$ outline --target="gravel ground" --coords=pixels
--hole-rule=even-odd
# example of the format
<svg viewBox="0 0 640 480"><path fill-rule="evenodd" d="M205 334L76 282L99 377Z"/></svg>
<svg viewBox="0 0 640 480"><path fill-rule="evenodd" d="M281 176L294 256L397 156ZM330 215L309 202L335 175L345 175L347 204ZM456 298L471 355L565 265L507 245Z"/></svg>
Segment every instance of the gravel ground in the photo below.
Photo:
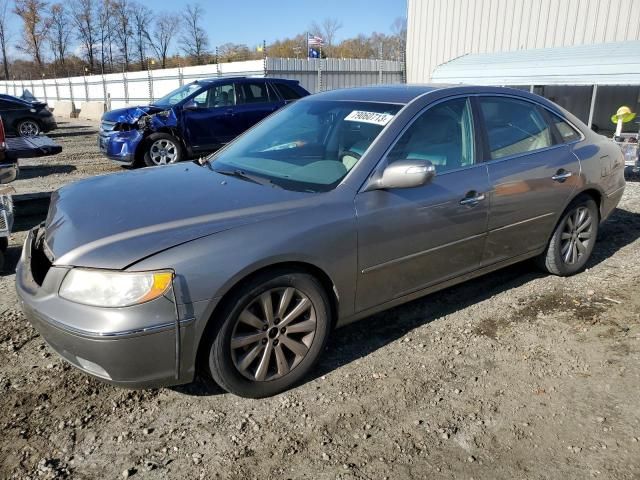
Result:
<svg viewBox="0 0 640 480"><path fill-rule="evenodd" d="M0 279L0 478L235 478L380 479L384 478L475 479L640 479L640 281L637 264L640 251L640 183L629 182L620 207L602 229L588 271L567 279L541 275L526 262L360 321L336 332L318 368L302 386L271 399L249 400L229 395L202 381L181 388L133 391L107 386L76 371L53 354L21 314L14 290L14 267L26 232L18 231L11 239L9 270ZM73 123L57 137L66 150L56 158L33 161L16 184L20 192L48 190L83 176L118 170L100 158L95 147L95 125Z"/></svg>

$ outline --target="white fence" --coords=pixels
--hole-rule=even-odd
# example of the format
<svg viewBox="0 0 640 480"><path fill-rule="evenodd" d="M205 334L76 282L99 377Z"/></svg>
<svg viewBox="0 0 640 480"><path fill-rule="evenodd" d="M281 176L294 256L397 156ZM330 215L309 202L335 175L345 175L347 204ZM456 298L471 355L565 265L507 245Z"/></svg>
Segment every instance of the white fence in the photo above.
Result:
<svg viewBox="0 0 640 480"><path fill-rule="evenodd" d="M56 100L72 101L76 109L81 110L84 102L103 102L107 109L119 108L130 104L145 104L161 97L176 88L197 79L237 76L279 77L299 80L302 86L313 93L331 89L385 83L400 83L404 81L404 66L402 62L370 59L292 59L268 58L264 60L257 60L135 72L50 79L0 81L0 93L20 96L24 90L29 90L35 97L48 103L55 109Z"/></svg>

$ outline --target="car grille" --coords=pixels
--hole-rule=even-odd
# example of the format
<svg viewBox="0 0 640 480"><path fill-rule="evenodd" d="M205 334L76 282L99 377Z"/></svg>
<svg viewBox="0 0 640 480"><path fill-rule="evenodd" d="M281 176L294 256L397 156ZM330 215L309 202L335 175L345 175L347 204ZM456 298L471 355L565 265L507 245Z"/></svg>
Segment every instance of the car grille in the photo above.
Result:
<svg viewBox="0 0 640 480"><path fill-rule="evenodd" d="M0 195L0 234L8 235L12 226L13 220L13 206L12 201L10 196Z"/></svg>
<svg viewBox="0 0 640 480"><path fill-rule="evenodd" d="M46 253L45 250L46 247L44 239L44 229L40 228L37 232L33 241L31 256L31 273L34 280L38 285L42 285L46 276L52 265L52 261Z"/></svg>
<svg viewBox="0 0 640 480"><path fill-rule="evenodd" d="M6 211L2 210L0 210L0 234L8 234L9 232L9 221L8 216Z"/></svg>

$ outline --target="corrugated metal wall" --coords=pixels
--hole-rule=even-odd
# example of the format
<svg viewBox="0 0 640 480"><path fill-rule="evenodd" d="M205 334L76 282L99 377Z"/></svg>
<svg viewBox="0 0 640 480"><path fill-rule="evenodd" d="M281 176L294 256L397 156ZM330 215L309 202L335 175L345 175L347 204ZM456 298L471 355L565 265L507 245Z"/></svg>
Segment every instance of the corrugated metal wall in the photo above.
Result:
<svg viewBox="0 0 640 480"><path fill-rule="evenodd" d="M412 83L429 81L431 74L436 66L465 54L575 45L630 40L640 40L640 0L408 0L407 69L408 81Z"/></svg>
<svg viewBox="0 0 640 480"><path fill-rule="evenodd" d="M403 62L369 59L307 59L267 58L267 65L268 77L280 77L298 80L303 87L312 93L335 89L378 84L403 83Z"/></svg>

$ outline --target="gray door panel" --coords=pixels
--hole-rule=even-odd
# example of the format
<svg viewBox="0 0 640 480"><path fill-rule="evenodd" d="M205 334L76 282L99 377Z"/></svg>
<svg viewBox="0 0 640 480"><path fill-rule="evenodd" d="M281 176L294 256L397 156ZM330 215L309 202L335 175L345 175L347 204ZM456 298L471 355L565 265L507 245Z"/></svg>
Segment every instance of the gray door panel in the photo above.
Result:
<svg viewBox="0 0 640 480"><path fill-rule="evenodd" d="M490 197L491 211L489 219L489 230L483 264L485 265L538 249L546 245L560 214L573 192L580 173L580 164L568 146L563 145L522 156L487 163L491 190ZM553 177L563 173L572 173L566 180L554 180Z"/></svg>
<svg viewBox="0 0 640 480"><path fill-rule="evenodd" d="M489 208L487 198L474 205L459 204L469 192L486 193L489 188L486 164L481 164L436 176L431 183L419 188L369 191L358 194L355 200L358 223L358 277L356 309L363 310L447 279L478 268L481 260L485 240Z"/></svg>

